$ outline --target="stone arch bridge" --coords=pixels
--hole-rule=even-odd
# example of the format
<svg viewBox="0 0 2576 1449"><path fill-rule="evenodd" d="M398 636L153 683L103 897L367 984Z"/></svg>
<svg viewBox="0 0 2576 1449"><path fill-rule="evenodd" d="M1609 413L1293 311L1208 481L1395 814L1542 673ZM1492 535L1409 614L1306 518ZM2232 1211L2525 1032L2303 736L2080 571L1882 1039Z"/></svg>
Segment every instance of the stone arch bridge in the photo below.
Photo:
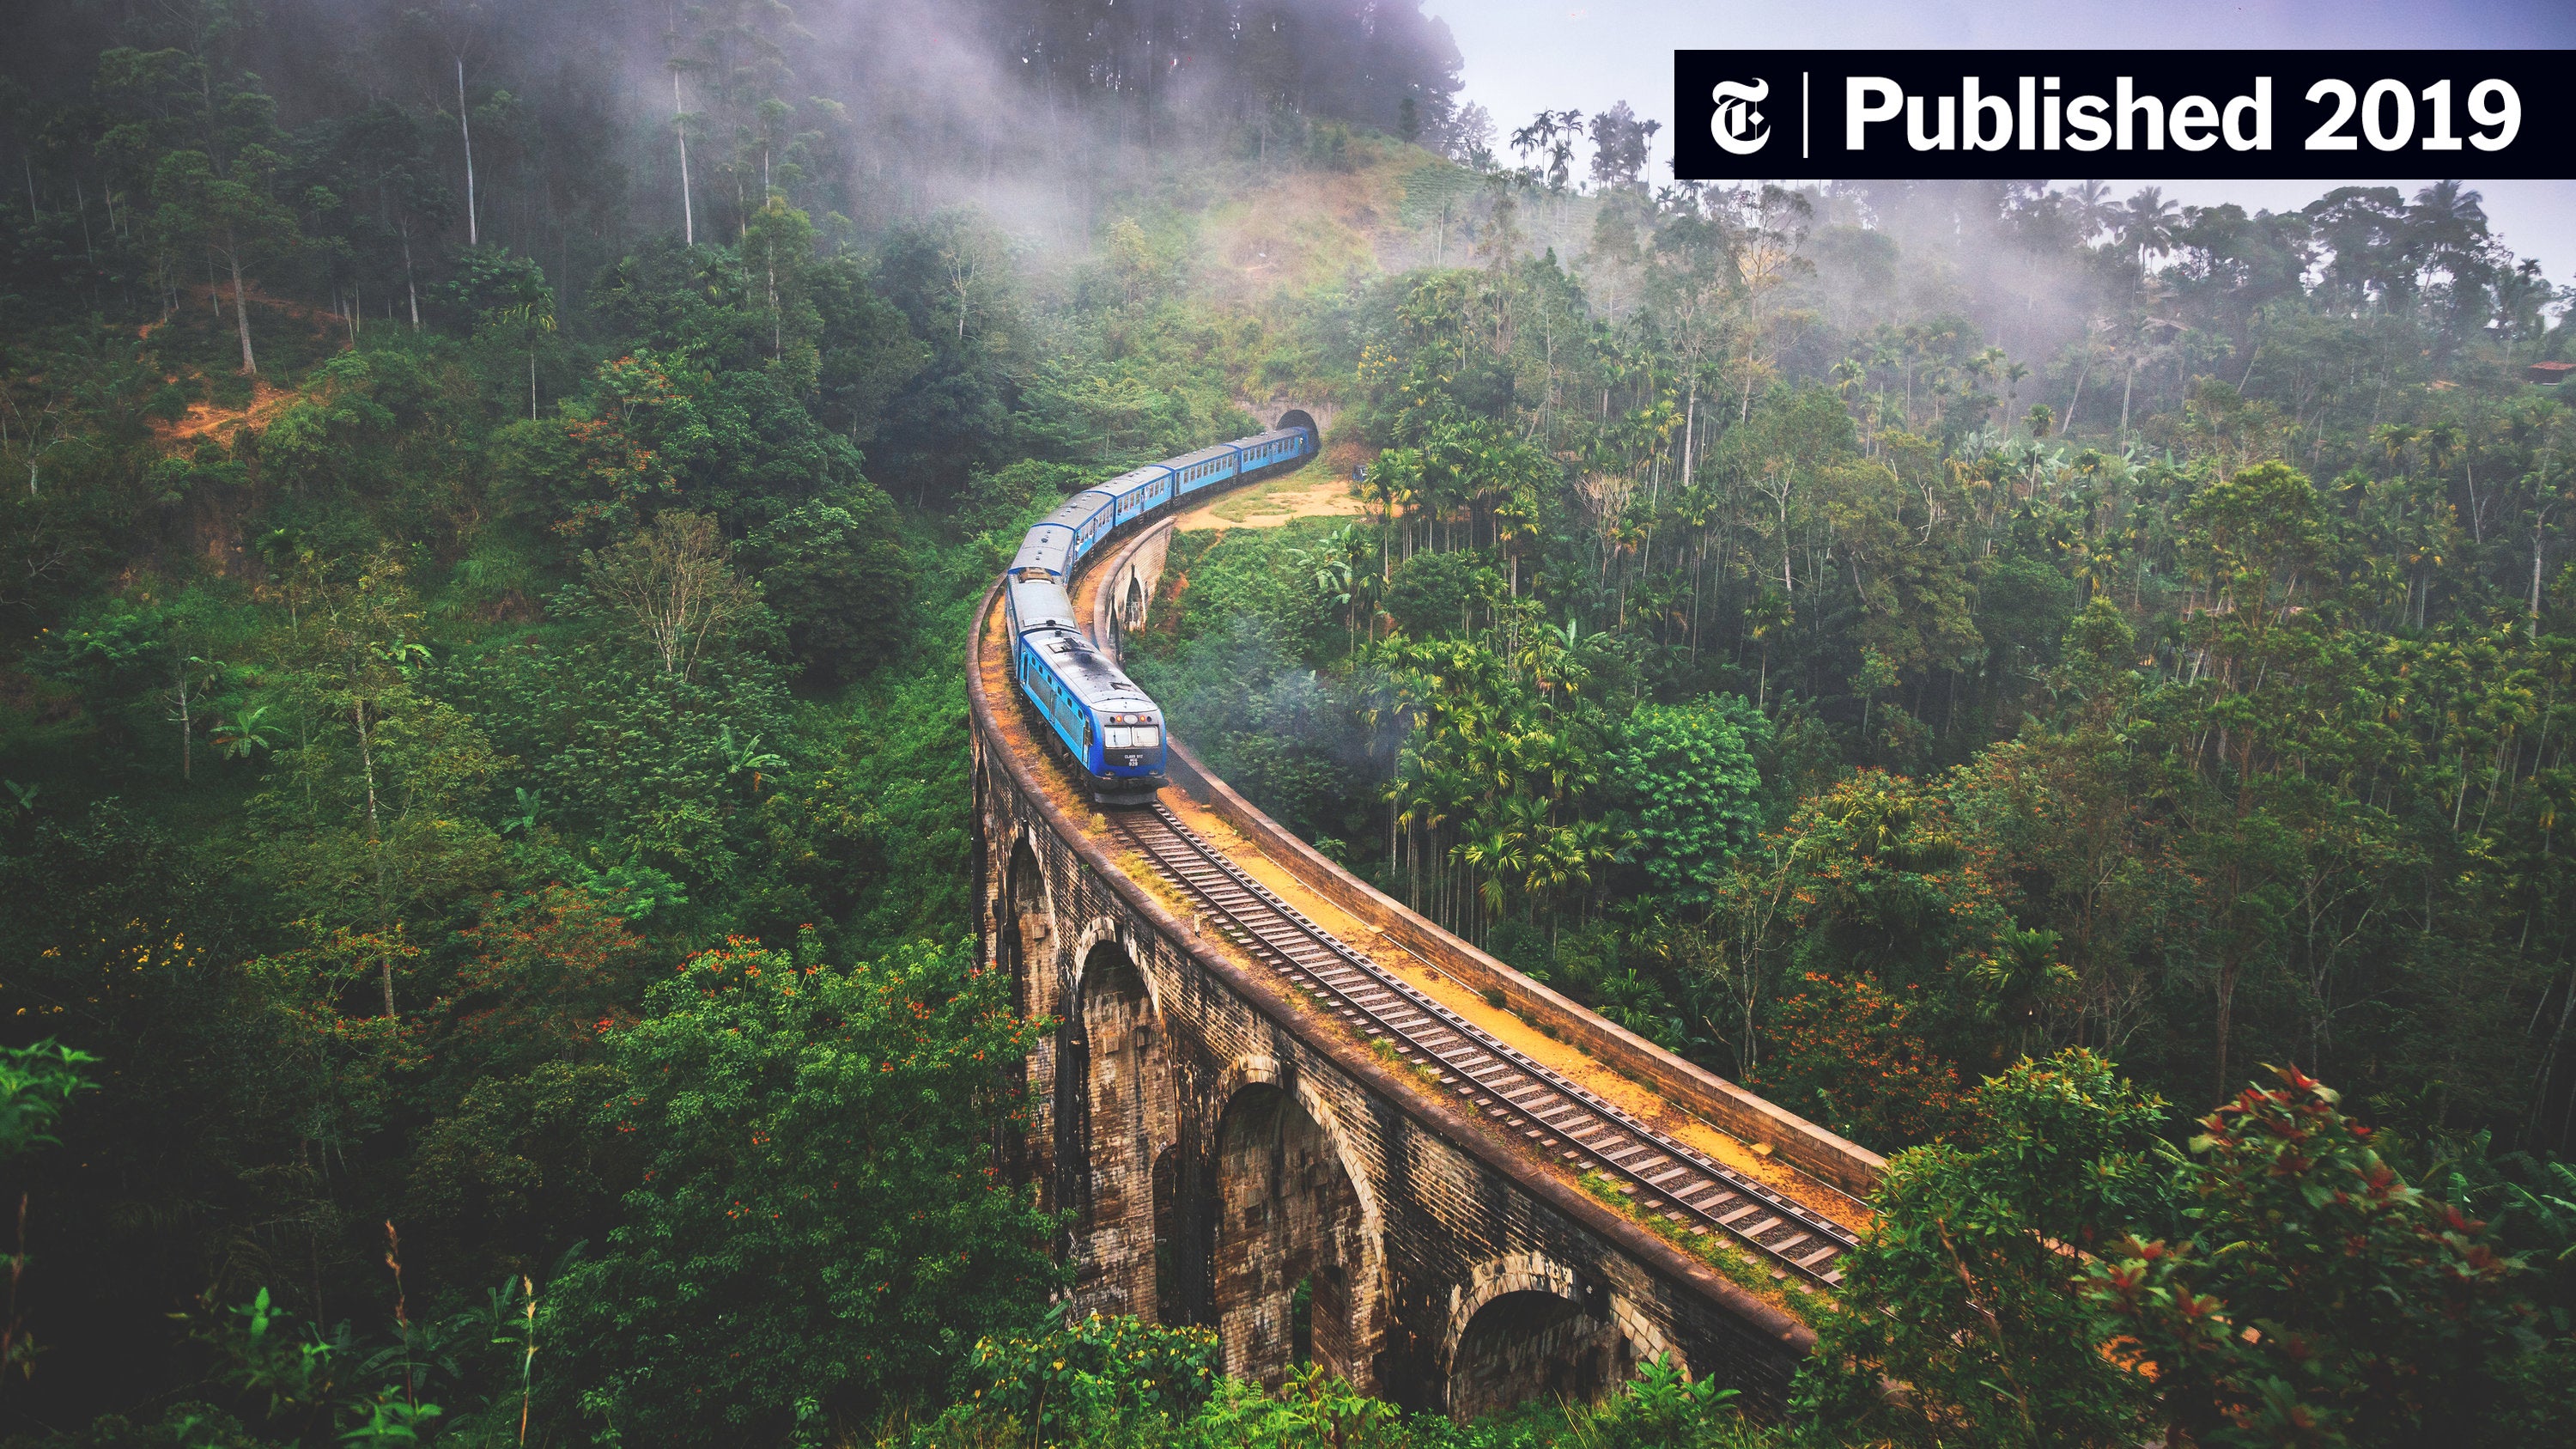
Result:
<svg viewBox="0 0 2576 1449"><path fill-rule="evenodd" d="M1660 1352L1774 1407L1814 1337L1778 1294L1749 1291L1579 1183L1577 1176L1302 997L1147 868L1035 744L1012 691L997 602L988 596L969 652L979 944L985 962L1008 971L1020 1009L1060 1023L1028 1063L1029 1127L1005 1149L1052 1206L1076 1214L1065 1251L1078 1270L1071 1308L1215 1327L1229 1372L1274 1381L1295 1361L1313 1360L1404 1406L1468 1415L1541 1394L1593 1397ZM1599 1019L1404 910L1270 823L1176 746L1167 800L1314 915L1338 911L1342 930L1509 1030L1506 1013L1635 1101L1638 1113L1694 1133L1854 1227L1879 1159ZM1168 523L1114 549L1082 579L1076 601L1107 648L1146 621L1162 575Z"/></svg>

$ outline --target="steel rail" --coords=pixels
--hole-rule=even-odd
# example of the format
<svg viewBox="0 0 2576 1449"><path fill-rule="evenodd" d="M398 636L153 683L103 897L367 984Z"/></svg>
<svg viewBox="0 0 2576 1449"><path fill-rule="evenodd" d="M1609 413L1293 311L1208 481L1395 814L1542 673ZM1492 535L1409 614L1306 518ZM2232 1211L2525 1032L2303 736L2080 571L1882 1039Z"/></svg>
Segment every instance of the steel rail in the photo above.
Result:
<svg viewBox="0 0 2576 1449"><path fill-rule="evenodd" d="M1776 1271L1830 1289L1842 1281L1835 1263L1859 1242L1844 1226L1651 1127L1488 1033L1335 937L1217 851L1160 802L1105 811L1113 829L1156 870L1213 915L1219 933L1276 970L1365 1037L1384 1040L1396 1054L1536 1150L1624 1185L1639 1208L1700 1234L1716 1231L1756 1251Z"/></svg>

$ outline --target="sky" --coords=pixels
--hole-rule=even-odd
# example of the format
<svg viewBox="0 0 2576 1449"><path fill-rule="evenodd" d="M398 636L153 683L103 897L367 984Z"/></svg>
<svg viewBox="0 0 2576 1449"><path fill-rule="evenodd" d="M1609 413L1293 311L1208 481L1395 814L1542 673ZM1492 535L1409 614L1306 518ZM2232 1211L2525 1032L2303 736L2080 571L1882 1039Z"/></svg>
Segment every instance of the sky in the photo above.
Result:
<svg viewBox="0 0 2576 1449"><path fill-rule="evenodd" d="M1465 57L1463 99L1485 105L1503 138L1542 107L1592 113L1624 98L1639 115L1672 124L1674 49L2175 49L2511 49L2576 47L2576 0L2275 0L2271 3L2228 3L2224 0L2063 0L2044 7L1977 0L1437 0L1423 8L1447 21ZM2539 256L2552 282L2576 283L2576 181L2501 181L2462 177L2483 194L2491 228L2519 256ZM2249 210L2298 208L2337 184L2397 184L2411 194L2430 180L2356 175L2336 181L2179 181L2160 177L2105 178L2121 196L2152 183L2186 206L2234 201ZM1667 143L1654 169L1669 176Z"/></svg>

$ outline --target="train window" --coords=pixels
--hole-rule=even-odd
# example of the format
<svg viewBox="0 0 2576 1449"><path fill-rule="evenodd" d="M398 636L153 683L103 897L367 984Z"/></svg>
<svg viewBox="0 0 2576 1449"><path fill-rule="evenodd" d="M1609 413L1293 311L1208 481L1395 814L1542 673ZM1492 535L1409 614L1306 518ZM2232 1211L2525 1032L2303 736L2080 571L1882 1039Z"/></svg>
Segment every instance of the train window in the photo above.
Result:
<svg viewBox="0 0 2576 1449"><path fill-rule="evenodd" d="M1160 744L1160 730L1153 726L1134 727L1130 732L1130 743L1133 748L1153 748Z"/></svg>

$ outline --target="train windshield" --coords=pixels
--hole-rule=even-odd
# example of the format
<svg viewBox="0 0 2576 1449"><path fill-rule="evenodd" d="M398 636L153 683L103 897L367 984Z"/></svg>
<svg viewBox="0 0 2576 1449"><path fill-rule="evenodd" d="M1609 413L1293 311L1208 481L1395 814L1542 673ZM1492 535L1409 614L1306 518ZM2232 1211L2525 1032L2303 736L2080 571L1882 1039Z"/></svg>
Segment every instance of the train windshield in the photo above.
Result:
<svg viewBox="0 0 2576 1449"><path fill-rule="evenodd" d="M1108 748L1122 749L1159 747L1160 731L1157 726L1105 726L1105 743Z"/></svg>

